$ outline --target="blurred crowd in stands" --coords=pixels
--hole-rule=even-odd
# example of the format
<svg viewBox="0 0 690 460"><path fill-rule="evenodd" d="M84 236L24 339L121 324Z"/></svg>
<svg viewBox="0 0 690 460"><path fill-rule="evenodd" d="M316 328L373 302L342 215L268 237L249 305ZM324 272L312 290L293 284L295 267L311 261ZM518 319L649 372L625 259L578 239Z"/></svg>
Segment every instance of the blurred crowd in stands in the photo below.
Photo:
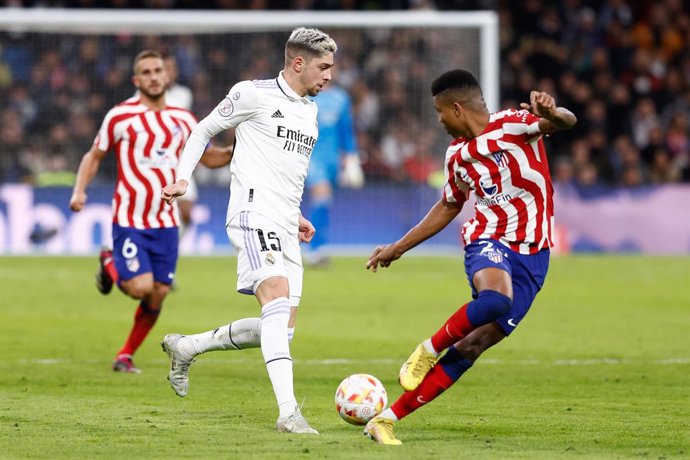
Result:
<svg viewBox="0 0 690 460"><path fill-rule="evenodd" d="M55 6L155 8L294 9L493 9L499 13L501 50L500 69L501 108L513 107L529 99L530 89L544 90L554 95L558 104L570 108L580 120L575 129L547 139L553 178L583 191L611 185L628 187L690 181L690 3L679 0L639 1L532 0L506 1L418 0L379 1L291 0L280 1L240 0L84 0L73 2L8 0L3 5L19 7ZM0 32L0 182L23 181L39 185L70 184L82 154L87 151L108 108L134 94L130 79L132 57L142 48L153 48L176 57L180 83L191 88L194 98L193 111L202 118L215 106L233 83L243 79L272 78L282 66L285 32L269 32L246 39L235 35L177 35L169 37L95 36ZM477 67L478 52L448 40L443 31L430 31L419 28L383 34L374 29L327 29L340 43L336 81L351 93L363 165L368 182L425 183L438 176L449 139L438 124L430 101L429 84L444 65ZM207 171L199 179L201 183L221 183L227 178ZM99 180L108 181L117 173L113 164ZM231 142L231 133L219 142Z"/></svg>

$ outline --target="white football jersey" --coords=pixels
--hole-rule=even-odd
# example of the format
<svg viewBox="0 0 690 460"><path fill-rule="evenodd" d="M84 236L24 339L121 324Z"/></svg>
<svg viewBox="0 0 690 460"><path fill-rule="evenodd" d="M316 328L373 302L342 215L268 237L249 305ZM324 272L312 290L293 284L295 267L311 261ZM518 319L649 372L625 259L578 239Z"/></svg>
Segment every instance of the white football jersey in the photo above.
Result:
<svg viewBox="0 0 690 460"><path fill-rule="evenodd" d="M236 141L230 169L231 173L230 199L227 216L227 223L241 211L250 211L262 214L282 226L293 235L297 233L301 201L310 157L318 136L317 105L307 97L301 97L289 87L281 72L277 78L269 80L242 81L233 86L227 95L209 115L196 126L185 147L179 169L179 178L188 181L209 140L224 129L235 128Z"/></svg>

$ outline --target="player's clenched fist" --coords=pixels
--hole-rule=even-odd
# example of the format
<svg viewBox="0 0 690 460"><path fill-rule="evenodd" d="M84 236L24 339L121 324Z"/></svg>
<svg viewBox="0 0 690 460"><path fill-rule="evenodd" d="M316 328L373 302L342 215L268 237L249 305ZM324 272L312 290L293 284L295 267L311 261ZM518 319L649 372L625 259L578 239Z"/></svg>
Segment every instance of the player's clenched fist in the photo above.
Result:
<svg viewBox="0 0 690 460"><path fill-rule="evenodd" d="M530 96L530 103L521 103L520 107L527 110L531 113L538 116L547 118L556 111L556 106L555 99L549 94L545 92L531 91Z"/></svg>
<svg viewBox="0 0 690 460"><path fill-rule="evenodd" d="M312 223L300 214L298 224L298 237L300 242L309 243L312 239L316 232L316 230Z"/></svg>
<svg viewBox="0 0 690 460"><path fill-rule="evenodd" d="M188 182L182 179L172 184L167 186L162 189L161 197L166 203L170 204L174 201L176 197L181 196L185 194L188 186Z"/></svg>
<svg viewBox="0 0 690 460"><path fill-rule="evenodd" d="M82 192L74 192L70 199L69 206L72 211L77 212L81 211L85 205L87 198L86 193Z"/></svg>

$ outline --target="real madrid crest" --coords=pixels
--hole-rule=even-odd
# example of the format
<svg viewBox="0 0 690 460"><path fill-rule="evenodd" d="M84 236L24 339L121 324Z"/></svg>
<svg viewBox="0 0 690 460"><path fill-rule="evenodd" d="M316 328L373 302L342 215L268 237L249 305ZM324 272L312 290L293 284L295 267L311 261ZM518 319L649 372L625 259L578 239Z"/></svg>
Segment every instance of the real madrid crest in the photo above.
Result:
<svg viewBox="0 0 690 460"><path fill-rule="evenodd" d="M271 266L275 264L275 259L272 253L270 252L268 253L267 253L265 257L265 261L267 265Z"/></svg>

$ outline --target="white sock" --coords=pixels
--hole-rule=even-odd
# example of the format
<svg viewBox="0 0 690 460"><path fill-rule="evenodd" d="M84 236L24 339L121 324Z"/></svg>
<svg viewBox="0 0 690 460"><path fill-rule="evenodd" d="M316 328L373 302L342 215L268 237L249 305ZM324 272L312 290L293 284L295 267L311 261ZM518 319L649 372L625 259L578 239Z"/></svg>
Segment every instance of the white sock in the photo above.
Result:
<svg viewBox="0 0 690 460"><path fill-rule="evenodd" d="M394 422L399 420L391 408L387 408L378 416L385 419L388 419L394 421Z"/></svg>
<svg viewBox="0 0 690 460"><path fill-rule="evenodd" d="M293 327L287 329L288 335L288 339L289 343L291 343L294 337L295 329L295 327Z"/></svg>
<svg viewBox="0 0 690 460"><path fill-rule="evenodd" d="M261 322L260 318L247 318L241 319L207 332L185 336L180 342L180 347L185 351L191 354L196 355L209 351L222 350L238 350L248 348L255 348L260 346Z"/></svg>
<svg viewBox="0 0 690 460"><path fill-rule="evenodd" d="M425 340L422 344L427 351L431 353L435 356L439 356L440 352L434 349L433 344L432 346L431 338Z"/></svg>
<svg viewBox="0 0 690 460"><path fill-rule="evenodd" d="M288 338L288 323L290 315L290 307L287 297L280 297L262 306L261 331L261 348L262 352L280 411L279 417L285 417L293 413L297 405L293 387L293 370Z"/></svg>

